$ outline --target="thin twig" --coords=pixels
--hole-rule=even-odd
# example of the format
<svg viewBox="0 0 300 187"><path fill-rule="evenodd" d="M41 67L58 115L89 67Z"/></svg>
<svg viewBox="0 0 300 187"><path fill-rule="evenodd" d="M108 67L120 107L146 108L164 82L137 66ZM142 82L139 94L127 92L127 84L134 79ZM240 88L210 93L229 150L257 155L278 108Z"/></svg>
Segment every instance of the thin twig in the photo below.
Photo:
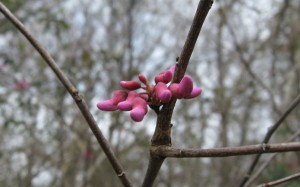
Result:
<svg viewBox="0 0 300 187"><path fill-rule="evenodd" d="M205 19L213 3L213 0L201 0L198 5L194 18L186 40L179 58L177 62L176 67L175 73L172 82L179 82L184 75L186 70L197 40L201 29ZM155 131L153 136L151 140L151 145L152 147L164 145L165 146L171 146L171 136L170 136L172 124L171 125L171 120L176 101L176 99L172 99L169 103L164 105L158 115ZM164 157L158 157L154 154L150 153L150 158L147 171L143 183L143 187L148 187L152 185L157 175L164 160Z"/></svg>
<svg viewBox="0 0 300 187"><path fill-rule="evenodd" d="M184 75L195 46L197 40L201 30L202 26L211 7L213 3L213 0L201 0L198 5L192 24L186 40L181 53L178 60L175 73L173 80L173 82L179 82L182 78Z"/></svg>
<svg viewBox="0 0 300 187"><path fill-rule="evenodd" d="M300 102L300 95L297 96L297 97L291 104L288 108L282 115L279 119L274 125L269 128L267 134L266 134L264 139L262 142L262 144L267 144L274 133L278 128L281 124L286 118L296 107ZM262 154L258 154L253 161L247 173L244 177L240 185L240 187L243 187L250 177L255 167L256 166L261 155Z"/></svg>
<svg viewBox="0 0 300 187"><path fill-rule="evenodd" d="M268 144L260 144L243 146L235 147L210 148L208 149L194 148L186 149L174 148L167 146L163 146L153 147L151 151L153 153L162 157L185 158L189 158L212 157L226 157L244 155L259 154L279 152L285 152L300 151L300 142L294 142L290 143Z"/></svg>
<svg viewBox="0 0 300 187"><path fill-rule="evenodd" d="M98 142L105 153L115 172L121 181L124 186L128 187L133 186L127 177L121 165L112 150L110 145L103 135L96 122L89 110L88 106L82 96L80 95L75 87L61 70L58 66L54 60L42 46L29 32L19 20L0 2L0 10L15 26L27 39L32 45L39 53L46 62L49 65L60 81L65 87L73 98L81 112L98 141Z"/></svg>
<svg viewBox="0 0 300 187"><path fill-rule="evenodd" d="M274 181L262 184L257 186L258 187L270 187L280 184L287 182L300 177L300 173L296 173L296 174L291 175L287 177Z"/></svg>
<svg viewBox="0 0 300 187"><path fill-rule="evenodd" d="M250 186L261 173L268 165L278 154L279 153L275 153L271 155L268 159L269 160L264 161L263 165L262 163L261 165L254 174L251 175L251 177L244 186L245 187L246 187ZM284 142L289 142L293 141L297 138L298 138L300 134L300 130L299 130L296 132L286 141Z"/></svg>

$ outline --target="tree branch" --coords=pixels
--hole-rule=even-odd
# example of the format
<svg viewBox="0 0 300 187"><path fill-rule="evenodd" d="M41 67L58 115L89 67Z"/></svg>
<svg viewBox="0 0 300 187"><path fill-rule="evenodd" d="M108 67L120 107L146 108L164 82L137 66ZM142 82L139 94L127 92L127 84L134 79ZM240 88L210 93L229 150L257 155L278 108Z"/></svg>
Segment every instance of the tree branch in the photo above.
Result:
<svg viewBox="0 0 300 187"><path fill-rule="evenodd" d="M213 0L201 0L198 5L194 18L186 40L179 58L176 64L176 68L174 76L172 82L179 82L184 75L197 40L201 29L205 19L212 5ZM165 146L171 146L171 126L172 128L171 120L176 101L177 100L173 98L169 103L164 105L158 115L155 131L153 136L151 140L151 145L152 147L164 145ZM153 186L152 185L157 175L164 160L164 157L157 157L154 153L150 153L150 158L147 171L144 180L143 187Z"/></svg>
<svg viewBox="0 0 300 187"><path fill-rule="evenodd" d="M287 177L274 181L262 184L257 186L258 187L269 187L284 183L300 177L300 173L296 173L296 174L291 175Z"/></svg>
<svg viewBox="0 0 300 187"><path fill-rule="evenodd" d="M175 83L180 81L184 75L188 65L189 61L194 49L197 40L203 24L208 13L213 3L213 0L201 0L198 5L191 27L184 45L176 66L176 69L174 77L172 82L176 82Z"/></svg>
<svg viewBox="0 0 300 187"><path fill-rule="evenodd" d="M268 129L268 131L263 141L262 140L262 144L264 144L268 143L271 137L281 124L286 118L296 107L300 102L300 95L297 96L297 97L291 104L288 108L282 115L276 123ZM253 161L247 173L244 177L240 185L240 187L243 187L248 180L254 169L261 155L262 154L258 154Z"/></svg>
<svg viewBox="0 0 300 187"><path fill-rule="evenodd" d="M19 20L0 2L0 10L8 20L10 20L15 26L27 39L32 45L36 49L52 70L56 75L60 81L65 87L73 98L81 112L98 141L98 142L105 153L107 157L115 172L121 181L123 185L128 187L132 186L132 184L127 177L121 165L112 150L108 142L103 135L96 122L89 110L88 106L82 96L80 95L75 87L60 69L54 60L42 46L29 32Z"/></svg>
<svg viewBox="0 0 300 187"><path fill-rule="evenodd" d="M186 158L190 158L193 157L197 158L202 157L224 157L244 155L259 154L279 152L283 152L300 151L300 142L294 142L290 143L268 144L260 144L243 146L235 147L229 147L217 148L203 149L199 148L193 149L188 149L172 148L168 146L163 146L153 147L151 151L153 153L162 157Z"/></svg>

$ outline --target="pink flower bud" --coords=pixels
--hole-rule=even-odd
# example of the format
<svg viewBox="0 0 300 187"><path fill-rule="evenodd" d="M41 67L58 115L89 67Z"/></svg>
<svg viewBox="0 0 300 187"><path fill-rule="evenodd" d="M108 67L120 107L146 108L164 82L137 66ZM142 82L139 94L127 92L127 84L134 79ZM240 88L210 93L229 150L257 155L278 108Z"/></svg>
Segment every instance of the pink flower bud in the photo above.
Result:
<svg viewBox="0 0 300 187"><path fill-rule="evenodd" d="M163 82L163 74L162 73L156 76L155 77L155 83L162 82Z"/></svg>
<svg viewBox="0 0 300 187"><path fill-rule="evenodd" d="M148 84L148 80L147 79L143 74L139 74L138 77L140 81L146 85Z"/></svg>
<svg viewBox="0 0 300 187"><path fill-rule="evenodd" d="M181 99L181 97L178 90L179 86L179 84L177 83L171 83L173 84L169 85L169 87L168 87L172 94L172 96L178 99Z"/></svg>
<svg viewBox="0 0 300 187"><path fill-rule="evenodd" d="M118 109L116 105L114 105L112 100L110 99L108 100L102 101L97 103L98 110L99 109L105 111L114 111Z"/></svg>
<svg viewBox="0 0 300 187"><path fill-rule="evenodd" d="M173 74L170 70L166 71L165 71L161 73L155 77L155 81L156 83L161 82L168 83L172 80Z"/></svg>
<svg viewBox="0 0 300 187"><path fill-rule="evenodd" d="M18 80L20 81L16 81L14 84L14 88L17 90L24 90L30 87L30 83L25 80Z"/></svg>
<svg viewBox="0 0 300 187"><path fill-rule="evenodd" d="M184 76L182 80L181 80L179 84L175 83L173 83L169 86L169 90L170 90L173 96L174 97L178 99L183 99L181 98L190 99L196 97L200 95L202 90L198 87L193 88L193 81L191 77L187 75L185 76Z"/></svg>
<svg viewBox="0 0 300 187"><path fill-rule="evenodd" d="M189 94L191 95L186 96L185 99L191 99L196 97L200 95L202 91L203 90L199 87L194 87L191 93Z"/></svg>
<svg viewBox="0 0 300 187"><path fill-rule="evenodd" d="M136 97L133 101L133 108L130 113L131 118L135 121L138 122L142 121L148 110L147 106L147 102L143 99L139 97Z"/></svg>
<svg viewBox="0 0 300 187"><path fill-rule="evenodd" d="M148 101L149 97L148 93L144 92L145 93L140 93L138 94L139 96L140 97L146 101Z"/></svg>
<svg viewBox="0 0 300 187"><path fill-rule="evenodd" d="M82 155L83 155L83 156L86 160L90 160L93 159L94 155L92 151L91 150L87 150L85 151L84 151Z"/></svg>
<svg viewBox="0 0 300 187"><path fill-rule="evenodd" d="M125 100L127 98L128 94L126 91L120 90L116 90L118 91L115 91L112 98L110 99L112 100L114 105L116 105L120 102Z"/></svg>
<svg viewBox="0 0 300 187"><path fill-rule="evenodd" d="M132 110L133 102L134 98L138 97L138 94L136 92L132 91L131 90L128 94L128 96L126 100L118 103L117 108L123 111L128 111Z"/></svg>
<svg viewBox="0 0 300 187"><path fill-rule="evenodd" d="M193 89L193 81L191 77L187 75L185 75L182 79L179 84L178 91L181 97L186 97L190 95Z"/></svg>
<svg viewBox="0 0 300 187"><path fill-rule="evenodd" d="M101 110L108 111L114 111L118 109L117 106L118 103L125 100L127 96L127 92L120 90L116 90L118 91L115 91L112 98L108 100L102 101L97 103L97 107Z"/></svg>
<svg viewBox="0 0 300 187"><path fill-rule="evenodd" d="M120 84L120 86L126 89L131 90L135 90L141 88L141 84L139 82L135 81L121 81Z"/></svg>
<svg viewBox="0 0 300 187"><path fill-rule="evenodd" d="M158 99L159 100L163 103L167 103L171 100L172 96L172 95L171 91L167 88L166 84L162 82L158 82L156 86L154 87L155 95Z"/></svg>

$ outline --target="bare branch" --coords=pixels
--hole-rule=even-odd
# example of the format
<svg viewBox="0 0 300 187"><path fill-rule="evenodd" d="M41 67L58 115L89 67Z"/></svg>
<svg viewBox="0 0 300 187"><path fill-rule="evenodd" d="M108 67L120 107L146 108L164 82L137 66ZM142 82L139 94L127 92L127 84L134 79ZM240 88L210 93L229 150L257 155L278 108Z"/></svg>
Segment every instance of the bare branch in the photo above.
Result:
<svg viewBox="0 0 300 187"><path fill-rule="evenodd" d="M291 104L288 108L282 115L276 123L268 129L268 131L262 143L264 144L268 143L270 139L273 134L278 128L281 124L286 118L296 107L300 102L300 95L297 96L297 97ZM260 158L261 154L258 154L253 161L247 173L243 179L242 184L241 182L240 187L243 187L244 185L248 180L255 167L258 162L259 158Z"/></svg>
<svg viewBox="0 0 300 187"><path fill-rule="evenodd" d="M201 29L205 19L212 5L213 0L201 0L198 5L194 18L182 51L176 65L175 73L172 82L179 82L184 75L197 40ZM156 126L154 134L151 140L151 146L160 146L162 145L167 146L171 146L171 138L170 134L172 125L171 124L171 120L176 101L176 99L172 99L169 103L164 105L162 109L158 115ZM143 187L153 186L152 185L157 175L164 160L164 158L158 157L151 153L147 171L144 180Z"/></svg>
<svg viewBox="0 0 300 187"><path fill-rule="evenodd" d="M235 147L227 147L219 148L203 149L199 148L193 149L185 149L173 148L166 146L162 146L154 147L150 150L154 153L163 157L187 158L193 157L197 158L202 157L224 157L244 155L259 154L279 152L283 152L300 151L300 142L294 142L292 143L267 144L260 144L243 146Z"/></svg>
<svg viewBox="0 0 300 187"><path fill-rule="evenodd" d="M258 187L269 187L284 183L300 177L300 173L296 173L296 174L291 175L287 177L274 181L262 184L257 186Z"/></svg>
<svg viewBox="0 0 300 187"><path fill-rule="evenodd" d="M189 61L194 49L197 40L203 24L206 17L213 3L213 0L201 0L199 4L198 5L191 27L186 40L179 58L177 64L175 74L173 80L173 82L179 82L182 78L184 75L188 65Z"/></svg>
<svg viewBox="0 0 300 187"><path fill-rule="evenodd" d="M132 184L127 177L121 165L112 150L108 142L103 135L96 122L89 110L88 106L83 98L78 92L74 85L70 81L64 74L58 66L54 60L42 46L30 33L18 19L0 2L0 10L15 26L27 39L39 53L46 62L49 65L60 81L65 87L73 98L81 112L98 141L98 142L105 153L108 159L115 171L115 172L121 181L123 185L128 187L132 186Z"/></svg>

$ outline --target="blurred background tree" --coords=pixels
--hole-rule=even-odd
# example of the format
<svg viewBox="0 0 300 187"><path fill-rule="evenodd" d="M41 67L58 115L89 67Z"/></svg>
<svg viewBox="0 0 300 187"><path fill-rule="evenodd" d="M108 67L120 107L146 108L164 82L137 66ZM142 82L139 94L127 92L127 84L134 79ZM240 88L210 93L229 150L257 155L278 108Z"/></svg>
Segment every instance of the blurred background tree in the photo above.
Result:
<svg viewBox="0 0 300 187"><path fill-rule="evenodd" d="M300 92L300 26L298 22L300 18L300 2L284 0L257 2L241 0L216 1L202 30L187 73L193 75L195 82L203 88L203 95L196 99L177 103L173 120L173 145L177 147L216 147L245 145L261 142L268 127L273 124L288 105ZM155 114L152 110L142 123L133 123L127 113L107 113L96 110L96 102L109 98L114 90L119 88L119 81L135 79L140 71L150 79L156 74L173 65L182 47L192 20L198 1L190 0L184 2L177 0L154 1L142 0L117 0L85 1L7 0L3 1L24 23L53 56L63 70L71 79L89 103L90 108L121 161L135 184L140 185L147 166L149 140L155 127ZM120 184L94 138L69 95L40 57L17 30L0 14L0 186L49 186L68 187L120 186ZM193 159L167 159L154 186L235 186L247 171L253 156L240 157ZM297 172L300 159L300 153L284 153L276 157L256 182L260 183L282 177ZM299 106L288 118L270 142L282 142L297 131L300 119ZM267 159L270 155L263 155L261 162Z"/></svg>

